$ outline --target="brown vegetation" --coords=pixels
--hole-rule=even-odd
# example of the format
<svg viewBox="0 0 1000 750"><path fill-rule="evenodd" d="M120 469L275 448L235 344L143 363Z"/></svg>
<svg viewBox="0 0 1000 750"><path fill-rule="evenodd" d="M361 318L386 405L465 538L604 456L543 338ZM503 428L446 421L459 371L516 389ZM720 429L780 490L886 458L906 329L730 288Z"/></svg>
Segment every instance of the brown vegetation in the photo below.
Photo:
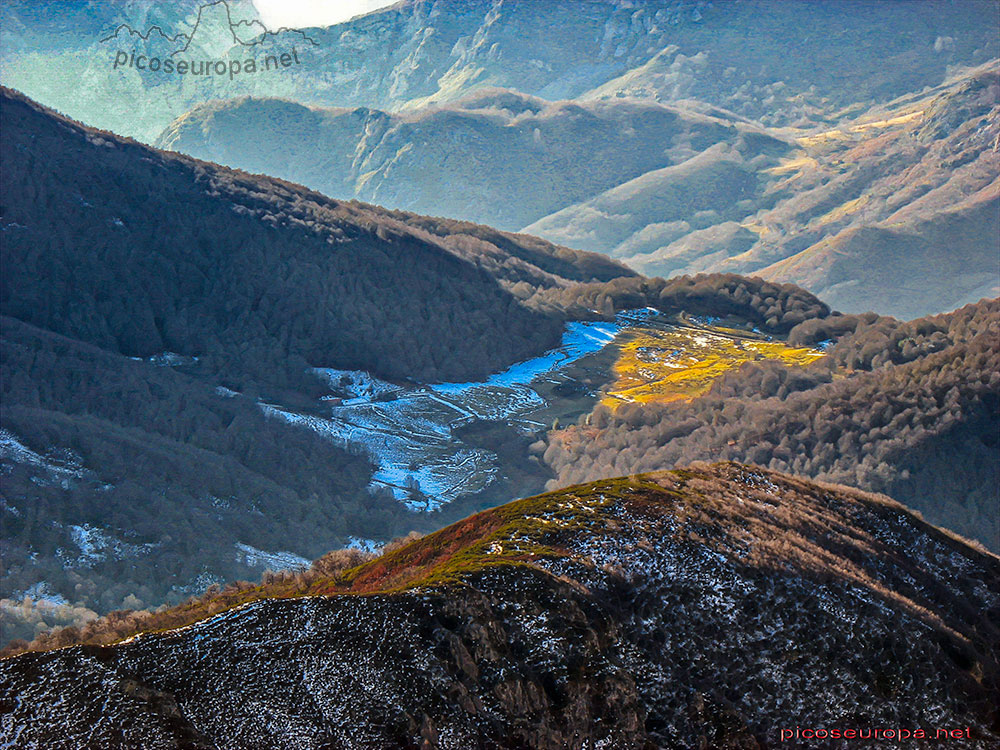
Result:
<svg viewBox="0 0 1000 750"><path fill-rule="evenodd" d="M997 439L1000 416L1000 300L965 307L954 313L905 323L873 315L839 316L805 322L791 330L788 342L801 346L841 337L824 358L806 368L789 368L776 363L749 363L718 378L707 395L688 404L626 404L613 411L598 405L586 422L552 434L544 458L558 471L560 484L682 465L695 460L740 460L798 474L884 492L925 513L929 519L997 548L996 488L1000 485Z"/></svg>

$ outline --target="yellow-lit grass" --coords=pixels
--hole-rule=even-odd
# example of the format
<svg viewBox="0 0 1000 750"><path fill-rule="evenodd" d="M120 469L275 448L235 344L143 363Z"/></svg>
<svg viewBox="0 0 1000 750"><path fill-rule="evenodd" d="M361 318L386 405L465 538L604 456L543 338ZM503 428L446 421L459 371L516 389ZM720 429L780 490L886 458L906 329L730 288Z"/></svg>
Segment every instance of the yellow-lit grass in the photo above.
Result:
<svg viewBox="0 0 1000 750"><path fill-rule="evenodd" d="M818 161L811 156L802 154L792 158L782 159L779 165L763 170L767 173L773 175L782 175L800 171L804 169L818 166Z"/></svg>
<svg viewBox="0 0 1000 750"><path fill-rule="evenodd" d="M690 400L705 393L715 378L747 361L776 360L788 365L805 366L824 354L812 348L793 348L780 341L767 341L743 337L737 332L722 328L703 329L685 328L672 330L638 327L624 334L614 369L615 380L605 392L602 403L612 408L626 402L650 403Z"/></svg>
<svg viewBox="0 0 1000 750"><path fill-rule="evenodd" d="M923 110L920 110L881 120L856 125L851 128L852 132L863 132L867 130L885 128L907 123L919 119L923 114Z"/></svg>
<svg viewBox="0 0 1000 750"><path fill-rule="evenodd" d="M848 201L836 207L815 221L818 225L823 225L837 221L857 211L870 201L870 196L866 195L862 195L857 198Z"/></svg>

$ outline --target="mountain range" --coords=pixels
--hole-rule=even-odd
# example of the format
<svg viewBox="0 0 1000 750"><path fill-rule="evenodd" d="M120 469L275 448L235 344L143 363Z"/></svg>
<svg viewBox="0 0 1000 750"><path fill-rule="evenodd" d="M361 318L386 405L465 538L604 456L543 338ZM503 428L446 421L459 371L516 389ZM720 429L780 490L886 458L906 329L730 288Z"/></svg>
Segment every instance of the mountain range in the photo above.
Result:
<svg viewBox="0 0 1000 750"><path fill-rule="evenodd" d="M324 29L267 28L250 1L11 2L0 4L0 655L0 745L15 747L756 748L874 743L979 748L1000 742L1000 129L1000 19L995 2L703 0L408 0Z"/></svg>
<svg viewBox="0 0 1000 750"><path fill-rule="evenodd" d="M529 289L633 273L608 259L460 222L408 219L374 207L340 203L281 181L258 178L169 154L67 120L7 89L0 92L0 135L3 271L0 286L3 343L4 601L15 591L101 611L184 596L211 582L259 573L260 567L304 563L354 536L385 538L424 524L386 493L370 492L371 459L310 432L265 416L261 402L308 406L328 389L309 367L359 368L397 379L463 379L489 373L557 344L564 324L560 315L528 309L509 289L518 283ZM271 559L252 550L290 550L297 553Z"/></svg>
<svg viewBox="0 0 1000 750"><path fill-rule="evenodd" d="M447 104L391 113L363 108L325 109L283 100L243 98L202 104L172 123L155 142L160 146L255 172L280 175L336 196L355 197L417 212L439 212L535 235L566 246L609 254L644 274L664 276L709 271L755 274L804 286L846 312L876 311L905 318L947 311L998 292L997 217L1000 213L1000 129L1000 63L994 61L936 87L845 118L833 130L766 128L726 111L630 99L549 102L512 91L483 91Z"/></svg>
<svg viewBox="0 0 1000 750"><path fill-rule="evenodd" d="M84 122L223 164L298 182L338 199L360 199L397 209L457 218L539 236L560 245L609 254L642 274L666 276L709 271L752 274L805 287L844 312L873 311L908 318L948 311L1000 291L1000 270L996 261L997 205L1000 28L993 3L962 2L943 15L935 2L862 2L849 14L834 6L761 0L716 4L695 0L576 0L545 4L409 0L328 28L301 30L301 63L264 75L178 76L109 67L119 52L170 53L119 29L163 29L188 35L192 56L228 62L251 54L231 23L261 25L250 3L94 5L56 16L30 3L5 3L0 28L8 29L0 58L0 80ZM285 33L258 37L281 51L298 43Z"/></svg>
<svg viewBox="0 0 1000 750"><path fill-rule="evenodd" d="M219 5L191 0L165 5L151 2L79 4L14 0L0 8L3 34L0 74L4 82L86 123L151 142L173 118L207 99L247 95L283 97L311 105L370 107L391 111L458 99L480 88L502 87L551 100L634 97L667 103L689 99L773 126L837 122L840 111L881 102L940 83L952 66L979 65L1000 55L991 0L952 3L944 14L936 1L894 2L860 0L848 14L832 4L797 3L792 11L783 0L747 0L737 3L713 3L706 0L559 0L553 3L431 0L407 0L328 28L304 30L318 45L308 47L308 61L279 75L201 80L163 78L133 70L106 76L115 48L99 41L124 23L142 32L155 24L173 34L192 31L202 6ZM213 7L215 33L206 27L206 45L229 33L224 13ZM225 5L238 21L255 18L253 4L232 0ZM850 73L844 72L843 50L851 48ZM130 106L135 95L141 96L142 108ZM242 60L242 45L233 45L233 53ZM81 79L89 81L86 91L74 84ZM150 99L147 87L160 94Z"/></svg>

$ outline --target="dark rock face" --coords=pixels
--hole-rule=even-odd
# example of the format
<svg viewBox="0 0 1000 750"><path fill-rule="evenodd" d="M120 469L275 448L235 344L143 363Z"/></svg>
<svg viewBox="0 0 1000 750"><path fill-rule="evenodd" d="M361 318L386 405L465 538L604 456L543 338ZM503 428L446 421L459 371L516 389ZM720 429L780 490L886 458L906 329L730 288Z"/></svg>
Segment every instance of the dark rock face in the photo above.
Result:
<svg viewBox="0 0 1000 750"><path fill-rule="evenodd" d="M141 636L109 647L80 646L13 657L1 663L4 737L18 747L462 748L475 747L683 747L750 748L775 746L782 728L969 728L969 738L951 740L956 747L982 747L1000 737L997 712L1000 560L926 524L884 497L797 480L775 473L731 464L583 485L490 510L369 563L330 587L355 594L257 601L181 630Z"/></svg>
<svg viewBox="0 0 1000 750"><path fill-rule="evenodd" d="M633 679L617 662L619 633L598 607L568 586L535 571L518 581L525 590L503 604L517 609L522 618L508 621L498 609L502 592L465 590L455 598L414 594L259 602L175 634L145 638L114 648L81 647L9 661L8 697L16 703L9 735L26 746L67 747L107 746L126 747L469 747L486 742L508 747L564 747L610 738L616 746L634 746L643 735L644 716ZM531 622L553 617L573 632L572 642L550 642L550 630L530 628ZM574 673L555 676L565 665L551 665L554 647L567 653ZM58 693L80 708L64 715L50 703Z"/></svg>

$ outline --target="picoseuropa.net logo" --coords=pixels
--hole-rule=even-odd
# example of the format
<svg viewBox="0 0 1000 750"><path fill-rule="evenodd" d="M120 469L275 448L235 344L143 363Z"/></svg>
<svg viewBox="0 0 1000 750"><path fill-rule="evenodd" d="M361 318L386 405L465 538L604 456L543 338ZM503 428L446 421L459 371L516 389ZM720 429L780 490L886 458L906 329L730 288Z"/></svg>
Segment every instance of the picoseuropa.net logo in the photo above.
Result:
<svg viewBox="0 0 1000 750"><path fill-rule="evenodd" d="M971 728L931 728L927 729L919 728L823 728L797 727L793 729L779 729L779 738L780 742L830 740L880 740L894 742L903 742L922 739L947 740L956 739L971 739Z"/></svg>
<svg viewBox="0 0 1000 750"><path fill-rule="evenodd" d="M191 28L171 34L158 25L152 25L143 31L123 22L101 39L101 43L115 43L118 47L110 63L113 70L131 69L145 73L186 76L226 76L231 79L238 75L278 71L302 64L301 51L319 43L299 29L281 28L271 31L256 17L237 20L227 0L217 0L200 5Z"/></svg>
<svg viewBox="0 0 1000 750"><path fill-rule="evenodd" d="M252 73L274 71L300 64L297 48L293 47L290 52L277 55L263 55L262 65L258 66L256 57L240 61L230 59L206 60L182 59L176 61L170 58L162 60L158 57L139 54L134 50L130 53L121 50L117 52L111 68L126 67L167 74L188 75L229 75L230 80L241 73Z"/></svg>

